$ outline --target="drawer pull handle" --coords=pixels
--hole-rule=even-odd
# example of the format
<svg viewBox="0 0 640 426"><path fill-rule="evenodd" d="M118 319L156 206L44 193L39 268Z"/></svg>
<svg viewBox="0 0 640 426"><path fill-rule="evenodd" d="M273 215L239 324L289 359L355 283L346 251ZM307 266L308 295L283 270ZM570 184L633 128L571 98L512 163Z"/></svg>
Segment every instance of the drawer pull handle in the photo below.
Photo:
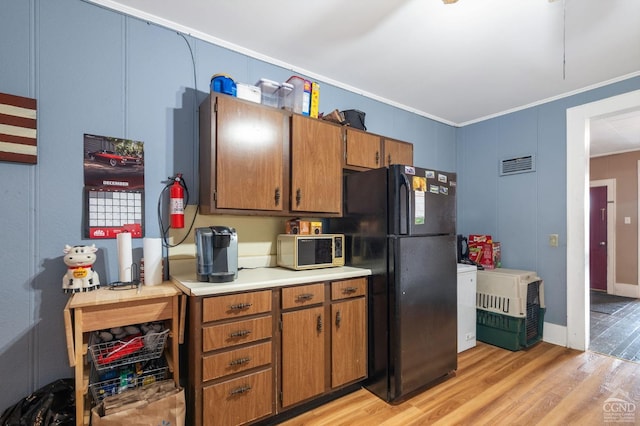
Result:
<svg viewBox="0 0 640 426"><path fill-rule="evenodd" d="M229 363L230 366L234 366L246 364L250 362L252 358L248 357L244 357L246 358L241 358L233 360Z"/></svg>
<svg viewBox="0 0 640 426"><path fill-rule="evenodd" d="M336 315L336 319L335 321L336 327L340 327L341 321L341 312L339 311L337 311Z"/></svg>
<svg viewBox="0 0 640 426"><path fill-rule="evenodd" d="M252 304L250 303L240 303L238 304L230 305L230 310L239 310L246 309L252 306Z"/></svg>
<svg viewBox="0 0 640 426"><path fill-rule="evenodd" d="M314 295L311 293L305 293L297 296L297 300L300 301L307 301L313 299Z"/></svg>
<svg viewBox="0 0 640 426"><path fill-rule="evenodd" d="M243 337L248 335L252 332L249 330L241 330L239 331L238 331L230 333L230 338Z"/></svg>
<svg viewBox="0 0 640 426"><path fill-rule="evenodd" d="M237 388L230 391L230 395L236 395L243 394L247 392L252 389L251 386L247 385L243 385L243 386Z"/></svg>
<svg viewBox="0 0 640 426"><path fill-rule="evenodd" d="M349 286L351 287L348 287L344 288L343 292L348 294L353 293L354 293L358 290L357 289L356 287Z"/></svg>
<svg viewBox="0 0 640 426"><path fill-rule="evenodd" d="M322 321L322 317L323 316L319 315L317 317L317 331L320 332L321 332L323 327Z"/></svg>

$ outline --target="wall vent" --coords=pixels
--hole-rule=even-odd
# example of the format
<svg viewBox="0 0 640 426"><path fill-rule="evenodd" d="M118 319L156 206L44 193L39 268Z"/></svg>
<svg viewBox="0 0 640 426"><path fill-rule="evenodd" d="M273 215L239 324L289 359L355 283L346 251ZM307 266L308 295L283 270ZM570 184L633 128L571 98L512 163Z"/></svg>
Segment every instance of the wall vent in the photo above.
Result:
<svg viewBox="0 0 640 426"><path fill-rule="evenodd" d="M532 155L526 155L524 156L510 158L501 160L500 165L500 176L506 176L515 174L531 172L535 172L535 157Z"/></svg>

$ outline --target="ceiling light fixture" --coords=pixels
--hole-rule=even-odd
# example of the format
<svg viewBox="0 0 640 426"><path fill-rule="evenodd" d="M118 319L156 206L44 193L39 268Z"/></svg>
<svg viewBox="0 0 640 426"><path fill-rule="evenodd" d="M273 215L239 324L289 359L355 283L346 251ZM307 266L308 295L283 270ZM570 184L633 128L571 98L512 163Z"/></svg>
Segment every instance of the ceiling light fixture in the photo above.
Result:
<svg viewBox="0 0 640 426"><path fill-rule="evenodd" d="M452 4L457 2L459 0L443 0L443 3L446 4Z"/></svg>

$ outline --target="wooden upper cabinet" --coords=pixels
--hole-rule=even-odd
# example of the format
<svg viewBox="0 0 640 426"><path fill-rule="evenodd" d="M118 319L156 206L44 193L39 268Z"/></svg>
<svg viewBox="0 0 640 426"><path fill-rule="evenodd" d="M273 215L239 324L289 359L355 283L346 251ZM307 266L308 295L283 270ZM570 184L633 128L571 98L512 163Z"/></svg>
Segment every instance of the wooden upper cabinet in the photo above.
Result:
<svg viewBox="0 0 640 426"><path fill-rule="evenodd" d="M363 131L345 128L345 165L372 169L382 167L383 165L381 147L381 140L380 136Z"/></svg>
<svg viewBox="0 0 640 426"><path fill-rule="evenodd" d="M290 194L291 202L290 211L295 212L311 212L333 214L339 215L342 211L342 131L340 126L330 123L293 114L291 128L291 179Z"/></svg>
<svg viewBox="0 0 640 426"><path fill-rule="evenodd" d="M384 138L384 165L399 164L413 166L413 144L388 138Z"/></svg>
<svg viewBox="0 0 640 426"><path fill-rule="evenodd" d="M284 187L285 165L285 152L288 135L287 117L281 111L231 97L220 95L211 95L200 107L200 193L201 214L220 213L227 209L234 210L260 210L278 212L282 211L286 200L287 193Z"/></svg>
<svg viewBox="0 0 640 426"><path fill-rule="evenodd" d="M218 208L227 208L269 210L282 210L284 205L282 197L284 169L283 115L278 111L247 103L242 103L230 98L218 97L216 128L216 156L224 160L216 163L217 200L216 204Z"/></svg>

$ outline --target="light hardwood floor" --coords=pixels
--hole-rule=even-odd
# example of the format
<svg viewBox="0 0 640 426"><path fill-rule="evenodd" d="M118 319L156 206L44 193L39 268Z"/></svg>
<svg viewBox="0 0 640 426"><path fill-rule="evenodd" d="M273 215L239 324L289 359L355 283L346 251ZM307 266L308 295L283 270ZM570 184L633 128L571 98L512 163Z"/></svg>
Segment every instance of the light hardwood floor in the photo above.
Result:
<svg viewBox="0 0 640 426"><path fill-rule="evenodd" d="M526 350L513 352L482 343L476 347L459 354L456 376L399 404L389 405L366 390L361 389L283 423L287 426L300 425L347 425L351 426L398 425L558 425L640 424L640 364L590 352L581 352L542 342ZM604 405L608 398L618 398L636 405L627 406L627 419L632 422L619 423L622 413L607 412Z"/></svg>

